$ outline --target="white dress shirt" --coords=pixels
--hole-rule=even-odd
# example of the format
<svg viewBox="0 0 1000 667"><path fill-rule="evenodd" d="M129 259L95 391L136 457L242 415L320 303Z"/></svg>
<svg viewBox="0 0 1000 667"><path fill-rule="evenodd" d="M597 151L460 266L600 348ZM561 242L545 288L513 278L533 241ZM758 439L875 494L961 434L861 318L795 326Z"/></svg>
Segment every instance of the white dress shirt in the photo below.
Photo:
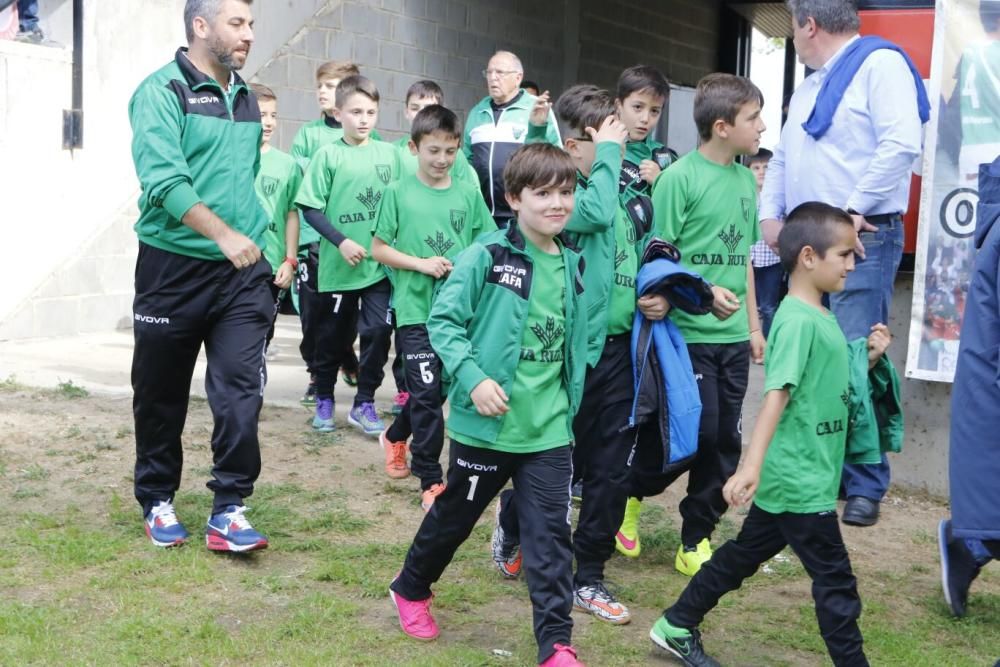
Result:
<svg viewBox="0 0 1000 667"><path fill-rule="evenodd" d="M799 204L808 201L819 201L867 215L905 212L908 204L911 168L921 149L922 130L918 111L916 87L911 71L901 54L882 48L868 56L845 91L827 132L816 141L801 126L809 117L824 79L848 46L856 40L855 35L826 64L803 81L791 97L787 120L769 164L761 197L760 219L782 218Z"/></svg>

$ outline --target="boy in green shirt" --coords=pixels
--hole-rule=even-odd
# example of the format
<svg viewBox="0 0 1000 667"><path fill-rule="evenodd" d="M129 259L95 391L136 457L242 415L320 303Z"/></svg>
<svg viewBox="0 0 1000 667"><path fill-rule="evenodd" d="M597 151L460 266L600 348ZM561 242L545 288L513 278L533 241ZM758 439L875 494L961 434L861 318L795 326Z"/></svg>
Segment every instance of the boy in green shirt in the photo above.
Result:
<svg viewBox="0 0 1000 667"><path fill-rule="evenodd" d="M361 365L356 396L347 422L369 435L377 436L385 428L374 407L374 393L384 377L383 367L387 359L392 329L389 302L391 289L383 267L369 257L371 231L384 190L399 174L398 150L390 144L371 140L370 135L377 121L379 94L373 83L364 77L351 76L337 85L335 114L343 126L344 135L341 140L321 148L311 160L296 200L306 220L323 238L320 244L318 290L321 295L320 326L314 358L317 380L317 402L313 427L322 433L334 430L334 409L333 392L345 347L354 339L354 322L361 337Z"/></svg>
<svg viewBox="0 0 1000 667"><path fill-rule="evenodd" d="M434 640L440 632L430 612L431 590L490 502L511 478L517 493L521 544L533 612L540 665L580 666L570 642L572 627L572 549L569 523L572 423L581 399L587 347L586 313L582 311L582 258L558 238L573 210L575 168L567 153L549 144L528 144L514 152L503 170L506 198L517 219L506 228L482 236L456 258L453 270L435 298L427 324L431 342L451 378L447 428L451 441L447 486L423 520L400 572L389 587L403 632L418 640Z"/></svg>
<svg viewBox="0 0 1000 667"><path fill-rule="evenodd" d="M857 237L851 217L844 211L818 202L806 202L790 213L778 239L780 260L790 275L789 294L777 310L767 348L765 396L744 461L722 489L725 501L733 507L754 501L737 538L724 544L696 574L674 605L667 609L650 631L651 640L690 666L712 666L720 664L704 653L697 627L724 594L737 588L762 565L789 544L811 577L819 627L834 665L868 665L858 624L862 606L837 519L836 506L847 441L849 381L848 345L834 315L821 304L825 294L843 290L847 274L854 269L854 248ZM868 340L869 369L874 366L891 342L887 326L876 323Z"/></svg>
<svg viewBox="0 0 1000 667"><path fill-rule="evenodd" d="M648 197L659 174L677 159L676 153L654 139L653 134L669 98L669 81L656 67L637 65L623 70L617 83L615 104L616 114L629 131L619 181L621 203L624 207L638 196Z"/></svg>
<svg viewBox="0 0 1000 667"><path fill-rule="evenodd" d="M319 324L319 311L322 306L317 286L320 235L305 222L300 219L299 260L296 288L302 333L300 352L311 378L301 401L303 405L314 406L316 401L316 379L313 361ZM302 126L296 134L289 151L304 172L312 158L320 148L340 140L343 136L343 128L334 115L336 87L345 77L361 75L358 66L351 61L328 61L319 66L316 72L316 92L321 118ZM345 382L352 385L356 384L359 363L353 347L354 337L345 348L342 366ZM377 135L373 133L371 138L378 139Z"/></svg>
<svg viewBox="0 0 1000 667"><path fill-rule="evenodd" d="M411 124L419 112L430 105L439 105L444 106L444 93L438 84L429 80L419 80L408 88L405 99L404 116ZM469 163L463 152L459 150L455 157L451 170L451 178L468 183L477 188L480 187L478 176ZM402 174L415 174L418 169L417 153L410 150L411 136L403 136L395 143L400 149Z"/></svg>
<svg viewBox="0 0 1000 667"><path fill-rule="evenodd" d="M697 453L688 478L687 497L679 504L682 517L681 542L675 561L677 570L692 577L712 554L709 539L727 505L721 496L722 483L735 471L741 452L741 411L748 380L750 358L762 363L765 343L759 326L749 248L759 238L755 179L750 170L735 161L738 156L756 153L765 126L760 116L762 93L749 79L727 74L710 74L699 82L694 101L694 118L703 143L660 175L653 190L654 235L675 245L682 252L682 264L714 285L713 317L697 316L673 309L670 315L684 336L699 387L702 408ZM630 499L622 529L635 528L640 498ZM638 546L638 531L628 536Z"/></svg>
<svg viewBox="0 0 1000 667"><path fill-rule="evenodd" d="M260 84L251 84L250 88L257 98L261 116L262 134L260 169L254 183L257 196L270 222L263 233L264 249L262 253L273 269L273 278L270 286L276 305L274 316L277 317L277 305L292 282L298 263L294 250L298 248L299 221L294 199L301 181L301 170L291 156L271 146L270 140L277 123L277 101L275 93L269 88ZM274 319L266 337L269 348L274 332Z"/></svg>
<svg viewBox="0 0 1000 667"><path fill-rule="evenodd" d="M390 185L384 193L372 241L372 258L393 269L393 300L399 352L404 361L409 398L400 415L379 437L386 454L386 472L390 477L401 478L409 474L406 465L407 439L411 436L412 469L421 480L422 506L426 512L444 489L443 474L439 461L444 439L440 362L429 340L426 327L434 285L451 271L453 258L484 231L495 230L495 224L476 186L452 178L452 165L460 153L461 123L454 113L440 105L430 105L415 115L407 151L416 153L417 171Z"/></svg>

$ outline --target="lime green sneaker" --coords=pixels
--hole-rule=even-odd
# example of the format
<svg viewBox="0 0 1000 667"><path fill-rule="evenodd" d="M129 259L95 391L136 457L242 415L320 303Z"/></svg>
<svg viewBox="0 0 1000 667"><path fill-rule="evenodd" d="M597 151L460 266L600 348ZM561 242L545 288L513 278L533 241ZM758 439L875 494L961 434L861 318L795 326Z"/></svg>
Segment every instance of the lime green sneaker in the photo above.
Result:
<svg viewBox="0 0 1000 667"><path fill-rule="evenodd" d="M705 562L709 561L712 555L712 550L709 541L706 537L694 547L682 545L679 547L675 561L675 566L678 571L688 576L694 576Z"/></svg>
<svg viewBox="0 0 1000 667"><path fill-rule="evenodd" d="M667 651L679 659L681 663L689 667L721 667L717 661L705 653L701 643L699 631L695 628L689 629L677 627L670 624L665 617L661 616L651 629L649 635L654 644Z"/></svg>
<svg viewBox="0 0 1000 667"><path fill-rule="evenodd" d="M615 537L617 551L626 557L635 558L640 555L641 547L638 529L638 525L641 508L641 502L638 498L630 497L627 501L623 520L620 528Z"/></svg>

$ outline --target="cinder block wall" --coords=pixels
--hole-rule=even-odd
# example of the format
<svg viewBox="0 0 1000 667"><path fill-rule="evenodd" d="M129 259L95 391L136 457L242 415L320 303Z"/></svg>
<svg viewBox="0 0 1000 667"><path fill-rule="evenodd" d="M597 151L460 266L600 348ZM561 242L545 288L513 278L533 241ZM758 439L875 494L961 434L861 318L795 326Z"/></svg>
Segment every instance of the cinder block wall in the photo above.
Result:
<svg viewBox="0 0 1000 667"><path fill-rule="evenodd" d="M491 54L500 48L515 51L524 63L527 78L535 80L556 93L563 87L566 9L576 2L533 2L522 0L498 3L472 0L340 0L330 2L299 31L292 40L258 71L256 79L274 88L279 97L280 122L276 140L278 146L287 149L300 125L318 117L314 91L316 67L328 59L350 59L360 64L363 74L375 81L383 98L378 129L385 138L395 138L409 129L402 114L406 88L421 77L436 80L446 92L446 104L464 117L468 110L487 94L481 73Z"/></svg>

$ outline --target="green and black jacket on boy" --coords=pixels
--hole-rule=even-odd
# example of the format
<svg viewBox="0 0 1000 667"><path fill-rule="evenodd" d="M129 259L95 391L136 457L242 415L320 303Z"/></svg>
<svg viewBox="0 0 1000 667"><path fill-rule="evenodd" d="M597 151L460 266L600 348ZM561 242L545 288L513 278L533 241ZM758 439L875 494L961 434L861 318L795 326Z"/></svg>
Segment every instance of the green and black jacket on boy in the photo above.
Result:
<svg viewBox="0 0 1000 667"><path fill-rule="evenodd" d="M512 418L514 411L498 417L486 417L478 413L471 399L471 391L486 378L496 381L510 398L522 354L522 344L529 314L529 303L537 283L532 253L516 223L506 229L483 235L457 257L452 271L435 296L427 326L431 343L441 360L450 379L448 432L459 441L464 435L473 445L486 446L497 442L506 418ZM582 299L584 259L561 237L556 237L561 249L565 313L562 349L554 351L561 356L562 380L569 402L564 432L571 435L573 419L580 405L586 369L587 327Z"/></svg>
<svg viewBox="0 0 1000 667"><path fill-rule="evenodd" d="M589 329L587 363L594 368L601 356L607 336L631 331L635 306L635 278L638 271L638 258L644 234L624 213L619 203L617 183L622 166L621 147L615 142L602 142L597 144L590 176L585 179L578 173L574 210L565 230L569 238L580 250L586 263L584 302Z"/></svg>
<svg viewBox="0 0 1000 667"><path fill-rule="evenodd" d="M142 190L139 201L140 216L135 226L139 241L162 250L198 259L222 261L226 258L215 242L182 223L183 216L196 204L203 203L232 228L261 246L261 237L268 223L266 214L253 193L255 178L259 170L262 132L259 108L255 97L237 74L232 72L228 93L215 81L197 69L186 56L187 48L179 48L173 61L152 74L141 83L129 101L129 117L133 131L132 152Z"/></svg>

